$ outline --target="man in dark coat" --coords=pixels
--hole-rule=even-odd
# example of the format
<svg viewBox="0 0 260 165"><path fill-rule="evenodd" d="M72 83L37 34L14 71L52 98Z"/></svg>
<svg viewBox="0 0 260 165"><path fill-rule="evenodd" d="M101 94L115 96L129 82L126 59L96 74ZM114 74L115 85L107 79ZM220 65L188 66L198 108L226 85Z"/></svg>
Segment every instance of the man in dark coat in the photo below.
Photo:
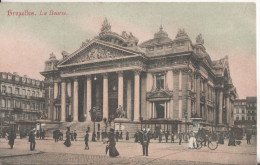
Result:
<svg viewBox="0 0 260 165"><path fill-rule="evenodd" d="M88 131L86 131L85 140L85 151L86 149L89 150L89 144L88 146L89 136Z"/></svg>
<svg viewBox="0 0 260 165"><path fill-rule="evenodd" d="M163 142L162 141L162 132L160 130L159 135L159 143Z"/></svg>
<svg viewBox="0 0 260 165"><path fill-rule="evenodd" d="M14 129L11 129L8 135L9 144L11 148L12 149L13 149L14 141L16 138L16 134Z"/></svg>
<svg viewBox="0 0 260 165"><path fill-rule="evenodd" d="M169 134L167 130L165 133L166 143L168 143L168 138Z"/></svg>
<svg viewBox="0 0 260 165"><path fill-rule="evenodd" d="M75 129L73 135L74 136L74 140L77 141L77 134Z"/></svg>
<svg viewBox="0 0 260 165"><path fill-rule="evenodd" d="M31 130L29 134L30 149L31 151L35 150L36 141L35 140L35 133L36 135L35 131L36 132L35 128Z"/></svg>
<svg viewBox="0 0 260 165"><path fill-rule="evenodd" d="M115 137L116 138L116 142L118 142L119 137L119 133L117 129Z"/></svg>
<svg viewBox="0 0 260 165"><path fill-rule="evenodd" d="M130 132L126 131L126 140L129 140L129 133Z"/></svg>
<svg viewBox="0 0 260 165"><path fill-rule="evenodd" d="M137 131L134 136L136 144L138 141L139 132Z"/></svg>
<svg viewBox="0 0 260 165"><path fill-rule="evenodd" d="M174 143L174 133L172 133L171 136L171 143Z"/></svg>
<svg viewBox="0 0 260 165"><path fill-rule="evenodd" d="M123 139L123 134L121 129L119 139Z"/></svg>
<svg viewBox="0 0 260 165"><path fill-rule="evenodd" d="M99 142L100 138L100 131L98 129L97 134L97 139Z"/></svg>
<svg viewBox="0 0 260 165"><path fill-rule="evenodd" d="M150 137L149 132L144 129L141 133L140 140L140 141L142 145L143 152L143 156L148 156L148 145L149 147Z"/></svg>
<svg viewBox="0 0 260 165"><path fill-rule="evenodd" d="M252 144L250 142L251 138L251 134L250 131L247 131L246 136L247 144Z"/></svg>
<svg viewBox="0 0 260 165"><path fill-rule="evenodd" d="M183 137L183 135L181 131L179 134L179 145L181 145Z"/></svg>

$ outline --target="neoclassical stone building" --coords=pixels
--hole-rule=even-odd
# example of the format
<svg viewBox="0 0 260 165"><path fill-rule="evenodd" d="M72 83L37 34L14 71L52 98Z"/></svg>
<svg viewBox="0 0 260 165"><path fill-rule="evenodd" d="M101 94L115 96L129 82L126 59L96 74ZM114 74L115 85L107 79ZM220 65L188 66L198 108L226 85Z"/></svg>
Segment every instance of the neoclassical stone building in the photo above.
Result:
<svg viewBox="0 0 260 165"><path fill-rule="evenodd" d="M204 46L204 41L201 34L197 36L195 43L193 43L185 31L180 29L174 39L169 38L167 32L164 31L162 25L152 39L139 44L136 37L123 31L121 35L111 31L111 27L106 18L100 32L94 39L83 42L80 48L76 50L72 53L62 52L63 58L58 60L53 53L45 63L45 69L41 74L45 77L46 105L49 119L65 122L70 120L77 121L91 121L89 110L94 107L99 110L102 118L108 119L117 117L116 110L118 107L122 107L122 115L128 123L140 124L140 122L149 123L155 123L190 124L192 118L201 118L203 124L214 127L233 126L233 101L237 96L236 89L233 84L230 75L229 65L227 56L216 61L212 61Z"/></svg>

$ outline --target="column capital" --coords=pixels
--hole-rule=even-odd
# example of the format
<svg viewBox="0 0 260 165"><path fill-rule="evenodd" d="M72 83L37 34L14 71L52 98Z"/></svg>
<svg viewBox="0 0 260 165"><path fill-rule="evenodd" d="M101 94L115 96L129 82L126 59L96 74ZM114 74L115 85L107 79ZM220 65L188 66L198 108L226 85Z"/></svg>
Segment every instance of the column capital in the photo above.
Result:
<svg viewBox="0 0 260 165"><path fill-rule="evenodd" d="M116 74L117 72L118 76L123 76L123 71L117 71Z"/></svg>
<svg viewBox="0 0 260 165"><path fill-rule="evenodd" d="M101 76L102 74L103 78L108 78L108 73L102 73Z"/></svg>
<svg viewBox="0 0 260 165"><path fill-rule="evenodd" d="M71 78L74 80L72 81L78 81L79 78L76 76Z"/></svg>
<svg viewBox="0 0 260 165"><path fill-rule="evenodd" d="M134 70L134 74L136 75L140 75L141 74L141 70Z"/></svg>
<svg viewBox="0 0 260 165"><path fill-rule="evenodd" d="M66 82L69 83L71 82L71 79L65 79Z"/></svg>

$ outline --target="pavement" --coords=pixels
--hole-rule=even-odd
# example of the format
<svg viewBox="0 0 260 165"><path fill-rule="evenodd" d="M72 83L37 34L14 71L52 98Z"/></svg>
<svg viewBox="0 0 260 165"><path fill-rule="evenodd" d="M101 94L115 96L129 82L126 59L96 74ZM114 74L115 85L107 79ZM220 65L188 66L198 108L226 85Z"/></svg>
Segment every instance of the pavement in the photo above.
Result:
<svg viewBox="0 0 260 165"><path fill-rule="evenodd" d="M36 151L30 151L28 139L16 139L15 142L14 149L9 149L8 142L6 139L0 139L0 164L100 164L104 165L117 164L137 164L135 165L144 164L179 164L183 165L203 164L207 165L216 164L233 164L250 165L256 164L256 140L253 136L251 145L247 145L245 140L242 140L242 144L239 146L227 146L227 139L224 145L219 145L216 150L211 150L206 147L199 149L188 149L186 142L181 145L177 143L159 143L153 140L149 145L149 156L142 156L142 146L138 143L134 143L133 139L129 141L120 141L115 145L121 155L116 158L111 158L105 154L105 147L106 145L101 142L89 142L90 150L84 150L84 140L72 141L72 146L68 148L63 145L64 140L57 143L52 140L36 140Z"/></svg>

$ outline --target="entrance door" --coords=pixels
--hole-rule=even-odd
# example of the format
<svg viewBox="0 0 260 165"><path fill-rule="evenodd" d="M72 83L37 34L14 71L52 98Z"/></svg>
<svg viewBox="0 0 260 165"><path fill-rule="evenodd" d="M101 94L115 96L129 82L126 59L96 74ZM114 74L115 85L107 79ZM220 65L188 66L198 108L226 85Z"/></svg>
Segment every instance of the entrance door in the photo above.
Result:
<svg viewBox="0 0 260 165"><path fill-rule="evenodd" d="M164 118L165 114L164 115L165 109L165 103L163 102L157 102L155 103L156 113L156 117L159 118Z"/></svg>
<svg viewBox="0 0 260 165"><path fill-rule="evenodd" d="M112 117L112 114L115 118L116 116L115 117L116 113L115 114L117 107L118 109L118 104L117 106L118 102L118 99L116 98L117 99L111 98L109 100L109 117Z"/></svg>

